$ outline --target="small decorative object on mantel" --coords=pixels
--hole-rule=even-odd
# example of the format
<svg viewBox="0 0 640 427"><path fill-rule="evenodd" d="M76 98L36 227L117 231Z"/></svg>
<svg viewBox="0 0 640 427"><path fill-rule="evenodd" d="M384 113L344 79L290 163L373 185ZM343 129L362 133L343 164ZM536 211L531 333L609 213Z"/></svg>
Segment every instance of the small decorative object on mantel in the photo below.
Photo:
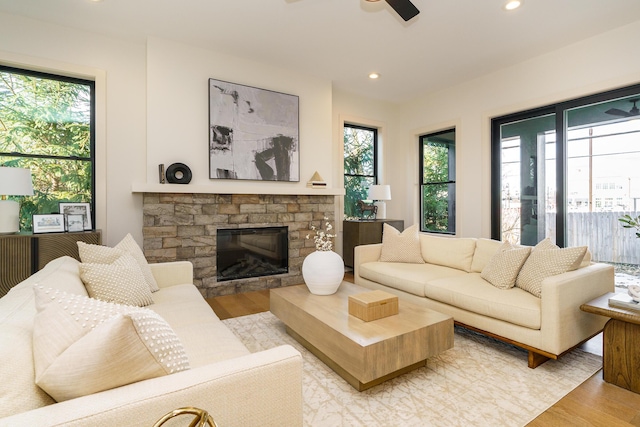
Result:
<svg viewBox="0 0 640 427"><path fill-rule="evenodd" d="M312 176L310 181L308 181L307 186L307 187L312 188L326 188L327 184L322 178L317 171L316 171L313 176Z"/></svg>
<svg viewBox="0 0 640 427"><path fill-rule="evenodd" d="M315 242L316 250L304 259L302 267L302 273L305 283L312 294L319 295L330 295L335 293L338 289L344 277L344 263L341 257L332 250L333 244L332 239L336 236L330 232L333 228L325 216L325 229L318 229L312 225L311 228L315 233L313 237ZM310 239L312 235L307 235L306 238Z"/></svg>

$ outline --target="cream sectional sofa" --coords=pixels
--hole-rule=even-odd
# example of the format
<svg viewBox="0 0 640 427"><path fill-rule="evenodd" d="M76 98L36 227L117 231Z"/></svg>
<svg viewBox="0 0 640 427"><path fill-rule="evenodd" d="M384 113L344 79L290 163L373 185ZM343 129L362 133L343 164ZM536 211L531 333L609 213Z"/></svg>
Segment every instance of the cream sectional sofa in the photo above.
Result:
<svg viewBox="0 0 640 427"><path fill-rule="evenodd" d="M607 319L580 311L580 305L608 292L614 292L614 271L612 266L599 263L590 263L588 254L578 269L547 277L541 283L541 297L520 288L500 289L482 278L482 271L502 246L502 242L486 239L440 237L418 233L419 252L425 263L380 261L384 243L355 247L354 275L356 284L373 289L380 289L393 293L406 300L452 316L457 324L514 344L527 350L529 367L534 368L550 358L555 359L601 331Z"/></svg>
<svg viewBox="0 0 640 427"><path fill-rule="evenodd" d="M190 369L55 403L53 399L35 384L33 337L34 320L37 311L34 300L34 285L62 290L68 294L88 295L79 275L79 262L69 257L62 257L51 262L43 269L15 287L0 300L0 348L2 362L0 366L0 426L94 426L151 426L165 414L177 408L193 406L208 411L220 426L293 426L302 424L302 359L298 351L287 345L252 354L217 317L192 282L192 265L188 262L149 264L160 289L152 294L153 304L148 307L167 321L180 340L189 359Z"/></svg>

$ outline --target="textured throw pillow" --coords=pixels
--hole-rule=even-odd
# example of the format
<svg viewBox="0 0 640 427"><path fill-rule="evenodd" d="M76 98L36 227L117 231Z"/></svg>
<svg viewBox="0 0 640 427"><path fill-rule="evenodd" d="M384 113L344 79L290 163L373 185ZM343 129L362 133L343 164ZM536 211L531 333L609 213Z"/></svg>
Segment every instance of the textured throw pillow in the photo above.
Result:
<svg viewBox="0 0 640 427"><path fill-rule="evenodd" d="M110 264L80 263L79 268L80 276L90 297L108 302L142 307L153 303L152 294L136 261L131 255L125 253Z"/></svg>
<svg viewBox="0 0 640 427"><path fill-rule="evenodd" d="M587 246L564 248L559 248L548 239L545 239L533 248L530 255L520 271L516 280L516 286L538 297L541 297L541 285L543 280L548 277L556 275L579 268L587 250Z"/></svg>
<svg viewBox="0 0 640 427"><path fill-rule="evenodd" d="M151 291L154 292L159 289L148 263L141 249L131 235L127 234L114 248L98 245L93 245L82 242L78 242L79 255L82 262L91 263L112 264L123 252L130 254L136 261Z"/></svg>
<svg viewBox="0 0 640 427"><path fill-rule="evenodd" d="M36 305L38 312L34 320L33 339L33 357L37 384L58 402L140 381L189 369L188 358L181 342L167 322L156 313L147 309L118 305L35 285Z"/></svg>
<svg viewBox="0 0 640 427"><path fill-rule="evenodd" d="M504 242L497 252L491 257L481 272L481 277L499 289L509 289L515 286L515 282L519 272L531 252L531 247L515 248L508 242Z"/></svg>
<svg viewBox="0 0 640 427"><path fill-rule="evenodd" d="M410 226L401 233L396 229L388 224L384 223L383 228L382 245L380 261L387 262L418 263L425 263L421 253L417 224Z"/></svg>

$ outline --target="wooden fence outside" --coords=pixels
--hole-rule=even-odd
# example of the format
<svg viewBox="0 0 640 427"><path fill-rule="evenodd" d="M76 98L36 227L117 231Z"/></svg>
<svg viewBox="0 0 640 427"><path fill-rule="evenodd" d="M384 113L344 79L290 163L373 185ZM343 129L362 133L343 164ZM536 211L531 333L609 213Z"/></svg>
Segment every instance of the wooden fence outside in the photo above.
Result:
<svg viewBox="0 0 640 427"><path fill-rule="evenodd" d="M619 218L626 214L636 217L640 214L639 212L580 212L576 213L568 213L566 226L567 234L566 247L587 245L594 261L630 264L640 264L640 239L635 236L636 230L623 228ZM555 224L555 214L547 214L546 224Z"/></svg>

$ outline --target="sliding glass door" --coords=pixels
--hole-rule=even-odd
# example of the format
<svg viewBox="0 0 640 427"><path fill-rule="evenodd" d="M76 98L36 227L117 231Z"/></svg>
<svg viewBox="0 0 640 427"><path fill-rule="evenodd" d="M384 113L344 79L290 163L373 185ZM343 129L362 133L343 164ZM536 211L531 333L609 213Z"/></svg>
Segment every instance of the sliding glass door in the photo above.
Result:
<svg viewBox="0 0 640 427"><path fill-rule="evenodd" d="M528 245L534 245L548 236L561 247L588 245L595 260L620 264L638 264L640 260L640 242L632 231L622 228L619 218L626 214L637 217L640 213L640 108L640 85L493 119L492 124L492 238Z"/></svg>

